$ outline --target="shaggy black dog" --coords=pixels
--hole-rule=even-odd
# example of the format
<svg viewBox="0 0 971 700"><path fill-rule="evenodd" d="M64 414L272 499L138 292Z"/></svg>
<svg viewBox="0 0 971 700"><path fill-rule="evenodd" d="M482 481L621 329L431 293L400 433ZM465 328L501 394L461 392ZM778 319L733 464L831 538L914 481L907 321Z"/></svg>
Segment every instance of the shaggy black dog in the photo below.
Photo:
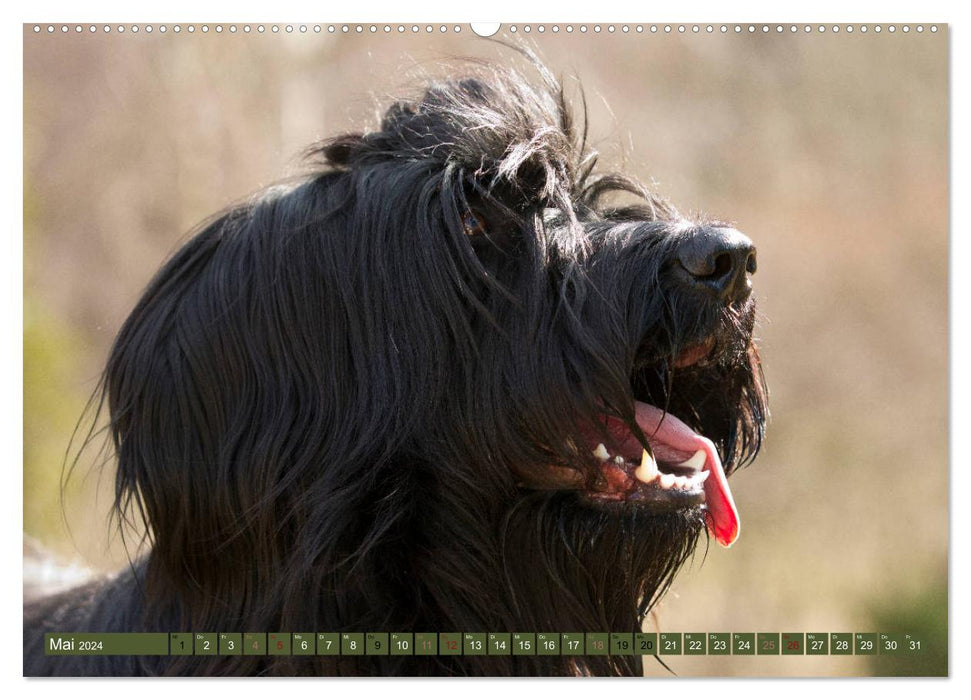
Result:
<svg viewBox="0 0 971 700"><path fill-rule="evenodd" d="M296 187L271 191L212 220L160 270L125 323L109 355L102 391L117 459L116 509L145 519L152 549L126 573L30 606L25 612L25 674L641 674L639 656L294 656L44 657L44 631L634 632L706 530L723 546L735 541L740 524L725 478L759 449L766 417L766 396L753 337L755 249L748 239L723 222L688 220L626 176L600 173L556 80L539 66L538 88L511 71L478 66L469 78L431 84L419 99L392 104L376 131L339 136L312 149L313 175Z"/></svg>

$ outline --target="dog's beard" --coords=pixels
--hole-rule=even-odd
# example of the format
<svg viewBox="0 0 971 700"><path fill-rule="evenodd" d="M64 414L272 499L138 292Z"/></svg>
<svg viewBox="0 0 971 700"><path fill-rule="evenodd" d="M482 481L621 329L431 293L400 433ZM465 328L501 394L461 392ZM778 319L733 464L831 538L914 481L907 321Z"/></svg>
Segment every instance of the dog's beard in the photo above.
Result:
<svg viewBox="0 0 971 700"><path fill-rule="evenodd" d="M693 552L706 521L702 507L657 514L633 505L608 511L589 507L575 492L521 490L498 519L498 552L494 552L493 533L452 530L432 543L420 578L434 604L425 607L441 617L422 621L441 630L559 632L638 632L648 611L665 592L678 569ZM521 674L640 675L642 664L640 656L565 656L561 657L466 657L448 672L494 675ZM489 567L475 566L476 554L493 556Z"/></svg>
<svg viewBox="0 0 971 700"><path fill-rule="evenodd" d="M509 512L501 534L506 577L522 579L511 590L530 592L517 594L516 612L520 620L528 620L535 629L552 629L551 625L559 625L561 629L630 631L637 622L632 613L641 618L665 591L675 571L693 550L704 523L704 515L700 506L667 513L654 513L647 509L629 506L609 512L588 507L571 493L538 494L534 493L518 502Z"/></svg>
<svg viewBox="0 0 971 700"><path fill-rule="evenodd" d="M638 353L643 358L662 357L662 361L648 359L636 364L632 377L632 391L638 399L661 407L712 441L718 448L727 476L754 459L760 448L768 415L767 396L758 350L753 340L757 306L750 300L744 304L711 312L711 320L704 323L702 315L688 316L698 325L694 327L672 324L675 328L651 336ZM692 362L678 362L697 347L704 347L704 354L694 356Z"/></svg>

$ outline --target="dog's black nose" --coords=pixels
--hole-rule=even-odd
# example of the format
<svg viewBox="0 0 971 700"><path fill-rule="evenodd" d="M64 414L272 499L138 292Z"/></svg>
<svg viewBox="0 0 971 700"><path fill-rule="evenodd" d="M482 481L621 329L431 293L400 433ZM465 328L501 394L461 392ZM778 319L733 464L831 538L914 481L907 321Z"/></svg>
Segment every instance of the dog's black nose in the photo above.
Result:
<svg viewBox="0 0 971 700"><path fill-rule="evenodd" d="M692 285L704 287L726 301L740 301L746 299L752 289L749 275L757 271L756 250L751 240L735 229L723 227L701 227L685 238L679 245L676 252L678 262L687 273L686 277Z"/></svg>

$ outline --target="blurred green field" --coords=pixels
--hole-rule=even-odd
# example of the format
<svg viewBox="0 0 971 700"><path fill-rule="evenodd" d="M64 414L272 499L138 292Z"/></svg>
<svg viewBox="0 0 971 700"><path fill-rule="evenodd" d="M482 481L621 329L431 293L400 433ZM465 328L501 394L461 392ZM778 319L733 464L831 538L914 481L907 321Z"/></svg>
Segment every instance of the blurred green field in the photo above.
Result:
<svg viewBox="0 0 971 700"><path fill-rule="evenodd" d="M700 550L650 622L663 631L806 632L885 631L921 634L928 644L922 657L680 657L666 662L680 675L938 675L947 673L948 484L947 413L948 196L947 30L934 34L690 35L533 36L540 56L575 89L575 75L585 90L593 140L608 161L652 182L684 212L703 212L733 221L758 245L762 351L773 417L762 456L732 481L743 524L740 541L729 550ZM66 449L115 333L152 273L196 223L229 203L300 169L298 154L314 139L376 122L376 105L403 92L450 57L469 55L514 62L512 52L465 34L428 37L296 35L38 35L24 31L25 254L24 323L24 530L62 555L108 570L127 561L107 525L112 474L84 466L68 486L63 517L58 487ZM648 675L667 675L663 668L648 662Z"/></svg>

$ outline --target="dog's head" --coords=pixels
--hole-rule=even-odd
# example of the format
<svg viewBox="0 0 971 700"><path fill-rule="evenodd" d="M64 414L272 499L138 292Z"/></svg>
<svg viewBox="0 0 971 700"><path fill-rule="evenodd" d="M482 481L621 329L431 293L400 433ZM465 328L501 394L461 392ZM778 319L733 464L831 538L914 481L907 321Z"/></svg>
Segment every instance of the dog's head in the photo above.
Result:
<svg viewBox="0 0 971 700"><path fill-rule="evenodd" d="M725 476L759 450L766 410L758 356L752 337L755 312L750 276L756 271L756 250L749 239L724 222L688 220L628 177L595 172L596 154L586 148L557 85L548 76L542 89L534 89L514 75L502 74L433 85L419 101L397 103L386 113L379 131L345 136L326 143L318 152L352 184L358 210L349 221L371 227L362 233L376 246L388 245L382 262L403 279L384 282L398 296L400 281L418 294L415 311L401 310L411 331L401 329L400 344L413 344L417 328L432 331L433 344L412 357L424 368L439 363L439 380L432 379L421 394L437 397L430 424L420 434L458 435L454 457L464 462L488 463L513 474L521 487L576 491L584 504L603 508L633 507L661 513L705 504L710 531L725 546L734 541L740 525ZM616 194L635 200L623 207ZM410 246L409 256L400 256L399 246Z"/></svg>
<svg viewBox="0 0 971 700"><path fill-rule="evenodd" d="M479 622L544 621L545 597L568 597L576 609L605 603L604 586L642 613L692 547L704 524L726 546L736 538L740 524L725 477L758 451L766 416L765 395L753 332L755 306L749 290L757 259L751 242L725 222L688 220L627 176L601 173L554 80L544 73L537 88L511 72L484 68L478 77L432 84L419 99L392 104L375 131L338 136L313 148L316 174L295 188L273 191L213 221L163 268L122 329L109 363L106 383L119 462L119 502L136 501L150 524L158 567L192 588L246 563L246 589L272 588L285 609L302 586L322 586L341 601L314 603L314 619L338 619L348 598L418 597L411 604ZM548 573L527 596L517 558ZM425 575L425 594L410 592L401 572ZM617 618L594 610L577 625L612 624ZM364 574L375 567L391 578L390 593ZM476 583L503 578L508 595ZM280 582L280 566L297 576Z"/></svg>

